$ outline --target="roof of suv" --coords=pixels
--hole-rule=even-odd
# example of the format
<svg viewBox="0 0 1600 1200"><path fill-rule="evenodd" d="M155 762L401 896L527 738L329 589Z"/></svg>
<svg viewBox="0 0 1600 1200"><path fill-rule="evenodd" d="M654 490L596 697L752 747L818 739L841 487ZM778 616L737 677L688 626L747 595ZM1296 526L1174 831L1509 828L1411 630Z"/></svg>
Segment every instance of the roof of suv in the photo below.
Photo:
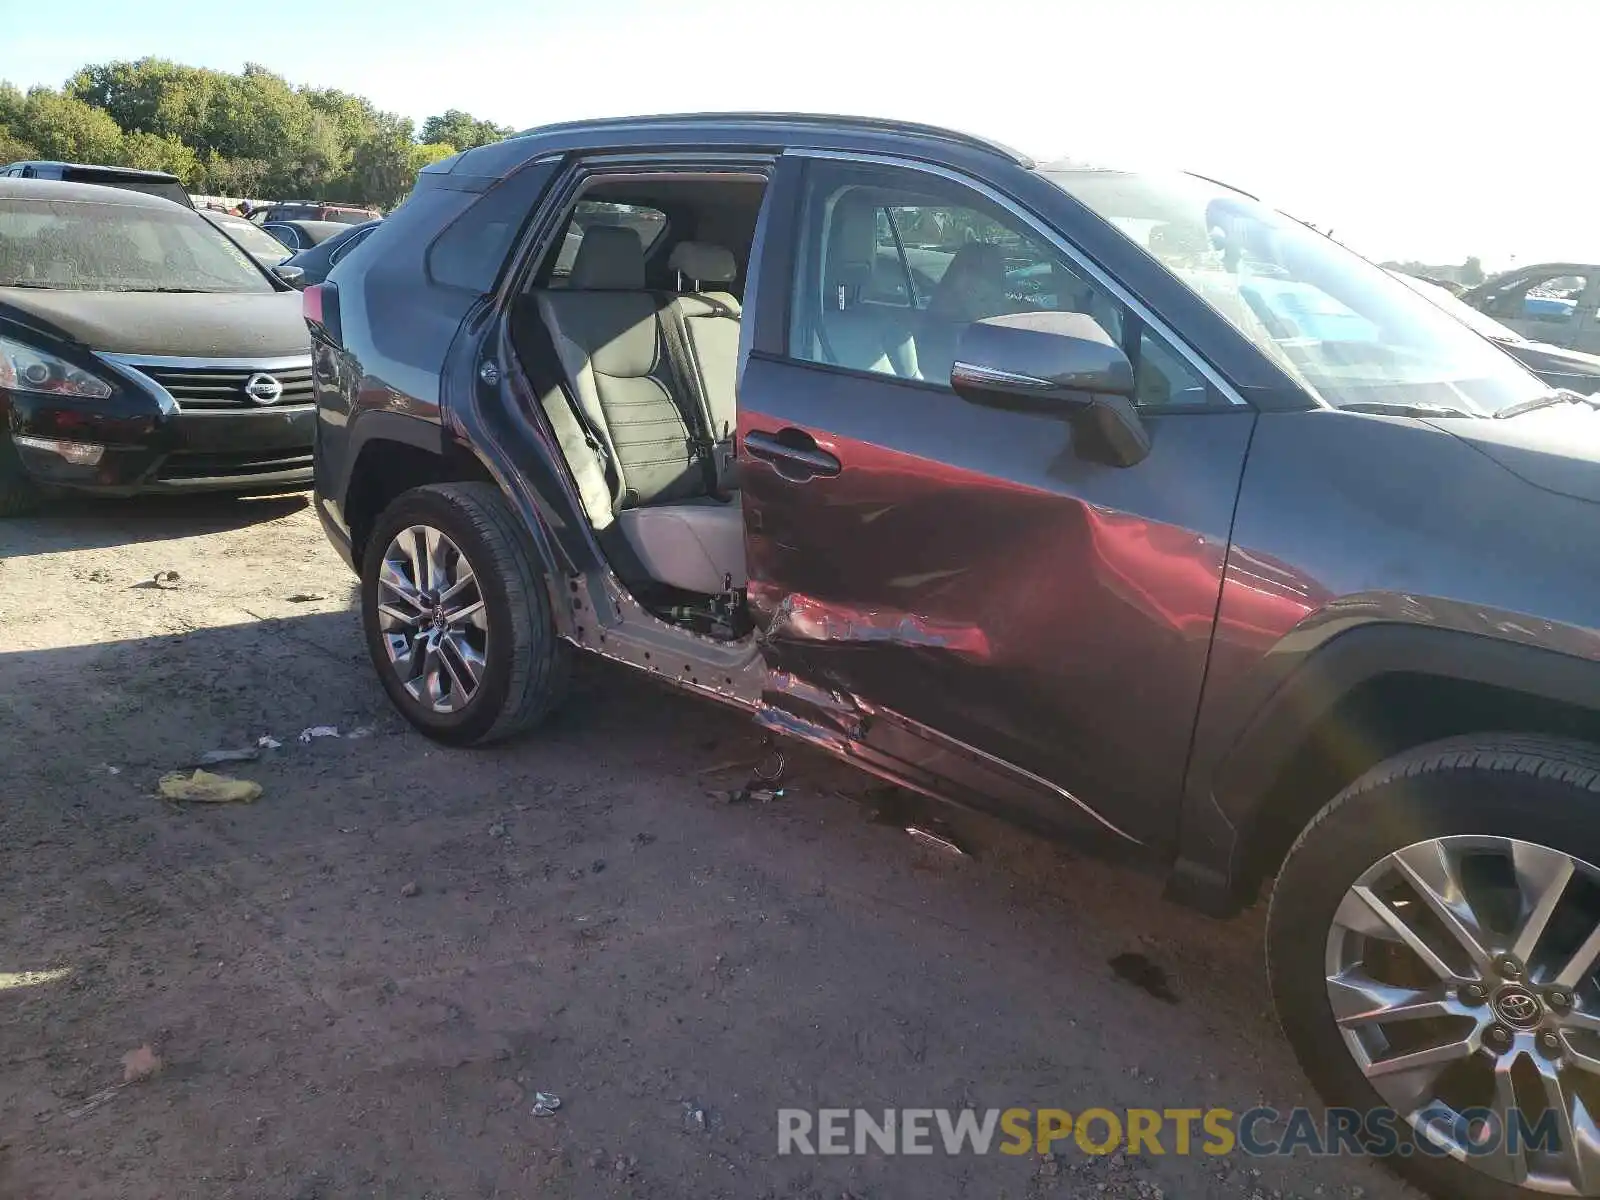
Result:
<svg viewBox="0 0 1600 1200"><path fill-rule="evenodd" d="M13 198L90 202L167 210L174 206L172 201L163 197L112 186L65 181L24 178L0 178L0 199Z"/></svg>
<svg viewBox="0 0 1600 1200"><path fill-rule="evenodd" d="M874 117L788 112L702 112L609 118L598 118L551 124L519 132L512 137L570 131L629 129L645 130L689 126L792 127L844 128L869 132L896 133L957 142L1006 157L1021 165L1031 165L1031 158L997 141L984 137L929 124Z"/></svg>
<svg viewBox="0 0 1600 1200"><path fill-rule="evenodd" d="M1030 170L1035 164L1031 157L993 140L932 125L874 117L778 112L707 112L589 119L530 128L503 140L467 150L423 168L424 175L459 174L494 177L514 168L539 151L534 144L549 139L554 149L694 143L701 140L726 145L745 143L757 146L778 143L826 144L835 133L889 150L896 138L938 141L949 147Z"/></svg>
<svg viewBox="0 0 1600 1200"><path fill-rule="evenodd" d="M3 165L7 167L18 166L56 168L91 171L108 175L114 175L153 182L168 182L181 183L179 177L168 172L139 169L112 165L75 163L56 160L21 160Z"/></svg>

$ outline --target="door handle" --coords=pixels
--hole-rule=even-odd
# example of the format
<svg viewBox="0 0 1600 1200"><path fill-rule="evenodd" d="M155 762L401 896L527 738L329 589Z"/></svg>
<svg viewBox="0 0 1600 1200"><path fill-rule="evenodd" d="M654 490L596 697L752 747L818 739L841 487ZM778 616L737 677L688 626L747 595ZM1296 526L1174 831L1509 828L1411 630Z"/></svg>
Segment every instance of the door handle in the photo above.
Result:
<svg viewBox="0 0 1600 1200"><path fill-rule="evenodd" d="M827 477L837 476L841 470L841 462L837 457L820 449L812 436L800 429L787 427L774 434L762 431L752 431L744 437L745 450L753 457L772 463L784 478L802 480L818 476Z"/></svg>

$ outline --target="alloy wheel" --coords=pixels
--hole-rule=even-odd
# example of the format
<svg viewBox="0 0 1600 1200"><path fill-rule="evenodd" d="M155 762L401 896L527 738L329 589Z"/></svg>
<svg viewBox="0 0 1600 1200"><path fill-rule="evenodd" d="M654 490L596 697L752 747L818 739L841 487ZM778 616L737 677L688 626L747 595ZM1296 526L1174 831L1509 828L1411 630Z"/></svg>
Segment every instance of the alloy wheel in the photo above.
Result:
<svg viewBox="0 0 1600 1200"><path fill-rule="evenodd" d="M378 623L389 663L412 698L437 713L457 713L473 700L482 682L487 661L488 629L484 598L476 574L466 556L446 534L429 525L413 525L399 531L386 548L376 584Z"/></svg>
<svg viewBox="0 0 1600 1200"><path fill-rule="evenodd" d="M1388 855L1363 873L1344 895L1328 935L1325 964L1330 1005L1345 1044L1372 1087L1410 1126L1423 1149L1451 1156L1505 1183L1552 1194L1600 1194L1600 986L1594 974L1600 955L1600 869L1582 859L1533 843L1506 837L1452 836L1418 842Z"/></svg>

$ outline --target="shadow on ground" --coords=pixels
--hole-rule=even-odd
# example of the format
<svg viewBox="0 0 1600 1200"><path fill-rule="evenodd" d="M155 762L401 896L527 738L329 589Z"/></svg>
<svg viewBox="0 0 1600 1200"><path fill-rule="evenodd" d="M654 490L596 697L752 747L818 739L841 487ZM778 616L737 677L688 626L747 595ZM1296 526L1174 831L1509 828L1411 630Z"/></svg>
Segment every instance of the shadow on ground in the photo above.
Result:
<svg viewBox="0 0 1600 1200"><path fill-rule="evenodd" d="M312 504L310 492L302 492L280 496L244 497L210 494L187 496L148 496L118 499L73 496L52 500L31 516L0 521L0 545L6 558L196 536L240 529L292 515Z"/></svg>

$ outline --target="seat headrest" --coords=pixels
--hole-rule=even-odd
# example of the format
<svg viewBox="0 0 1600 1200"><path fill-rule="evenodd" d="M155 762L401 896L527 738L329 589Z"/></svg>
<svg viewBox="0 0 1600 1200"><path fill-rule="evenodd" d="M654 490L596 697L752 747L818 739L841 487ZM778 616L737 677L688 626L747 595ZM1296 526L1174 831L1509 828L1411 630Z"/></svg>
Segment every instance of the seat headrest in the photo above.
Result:
<svg viewBox="0 0 1600 1200"><path fill-rule="evenodd" d="M876 229L877 207L857 194L847 194L837 202L832 216L828 250L828 286L862 287L870 281L876 256Z"/></svg>
<svg viewBox="0 0 1600 1200"><path fill-rule="evenodd" d="M737 274L737 265L733 253L725 247L707 242L685 241L679 243L673 250L669 259L669 267L688 278L701 283L725 283L733 281Z"/></svg>
<svg viewBox="0 0 1600 1200"><path fill-rule="evenodd" d="M624 226L594 225L585 229L572 266L569 282L571 289L594 290L643 290L645 286L645 266L642 242L636 229Z"/></svg>
<svg viewBox="0 0 1600 1200"><path fill-rule="evenodd" d="M963 245L950 261L928 305L928 315L947 322L967 323L1003 314L1010 309L1006 288L1005 254L999 245L973 242Z"/></svg>

